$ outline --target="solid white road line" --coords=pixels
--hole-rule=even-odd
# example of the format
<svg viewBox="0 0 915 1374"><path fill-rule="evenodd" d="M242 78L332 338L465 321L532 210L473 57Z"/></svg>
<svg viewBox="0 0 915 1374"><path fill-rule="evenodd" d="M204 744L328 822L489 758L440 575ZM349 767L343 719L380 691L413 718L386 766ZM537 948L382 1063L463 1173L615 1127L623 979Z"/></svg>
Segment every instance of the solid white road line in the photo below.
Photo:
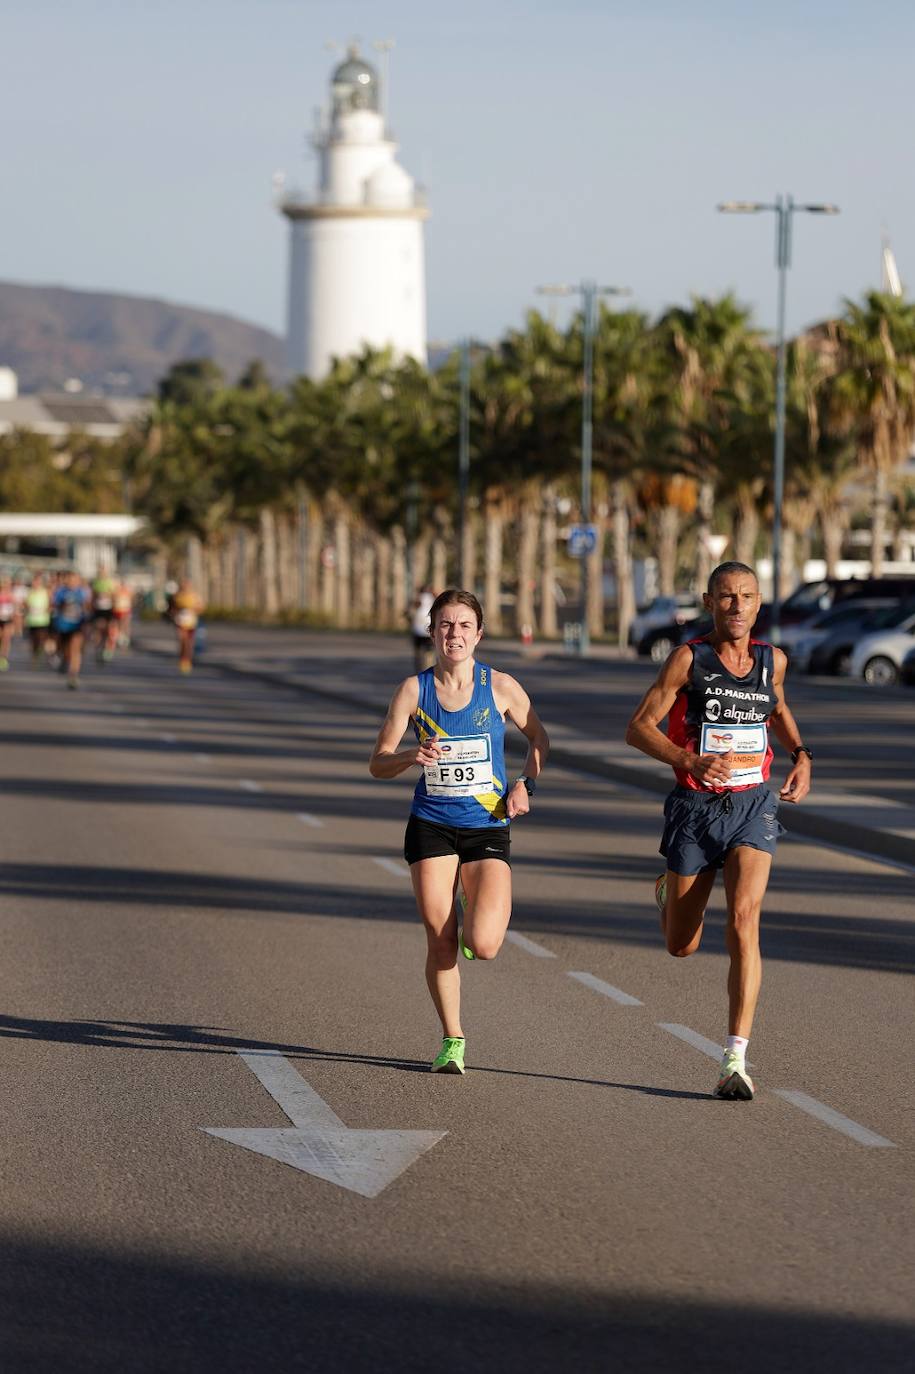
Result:
<svg viewBox="0 0 915 1374"><path fill-rule="evenodd" d="M320 828L324 826L324 822L318 817L310 813L297 813L297 819L307 826L314 828Z"/></svg>
<svg viewBox="0 0 915 1374"><path fill-rule="evenodd" d="M194 755L194 761L201 763L206 763L210 762L211 756L205 753L198 753Z"/></svg>
<svg viewBox="0 0 915 1374"><path fill-rule="evenodd" d="M396 876L405 878L409 877L409 867L401 860L396 860L386 857L381 857L373 856L375 863L390 873Z"/></svg>
<svg viewBox="0 0 915 1374"><path fill-rule="evenodd" d="M880 1148L897 1148L893 1142L873 1132L801 1091L774 1089L775 1094L839 1132L848 1136L863 1145Z"/></svg>
<svg viewBox="0 0 915 1374"><path fill-rule="evenodd" d="M263 791L262 785L253 780L240 780L239 787L243 790L254 793L259 793Z"/></svg>
<svg viewBox="0 0 915 1374"><path fill-rule="evenodd" d="M640 1000L587 972L569 971L567 975L595 991L622 1005L637 1006L644 1005Z"/></svg>
<svg viewBox="0 0 915 1374"><path fill-rule="evenodd" d="M557 958L554 953L531 940L519 932L510 929L506 931L505 939L511 942L533 956L543 958Z"/></svg>
<svg viewBox="0 0 915 1374"><path fill-rule="evenodd" d="M163 733L159 735L160 742L171 744L176 743L176 735L169 733Z"/></svg>
<svg viewBox="0 0 915 1374"><path fill-rule="evenodd" d="M674 1023L656 1023L663 1029L717 1061L721 1059L723 1054L723 1048L686 1026Z"/></svg>
<svg viewBox="0 0 915 1374"><path fill-rule="evenodd" d="M878 866L908 873L915 873L915 866L898 860L882 857L844 845L836 844L820 839L808 839L803 836L795 834L785 835L784 840L799 844L806 844L825 849L862 860Z"/></svg>

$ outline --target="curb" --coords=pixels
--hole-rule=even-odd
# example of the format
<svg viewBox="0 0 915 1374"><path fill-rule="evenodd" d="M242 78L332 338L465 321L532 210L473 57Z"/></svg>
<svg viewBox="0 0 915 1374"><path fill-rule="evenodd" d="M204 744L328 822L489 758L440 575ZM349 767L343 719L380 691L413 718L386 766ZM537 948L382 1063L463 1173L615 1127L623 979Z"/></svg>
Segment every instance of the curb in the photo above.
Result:
<svg viewBox="0 0 915 1374"><path fill-rule="evenodd" d="M915 841L901 835L837 820L810 809L782 805L778 809L779 819L790 833L818 843L851 851L861 857L886 860L915 869ZM671 785L667 779L647 773L642 769L590 756L562 746L551 746L550 759L561 767L624 784L661 797L669 793ZM207 656L203 665L221 673L288 689L301 694L351 705L362 711L377 707L377 703L351 693L319 687L279 673L243 667ZM170 658L174 656L172 651L135 642L133 648L154 657Z"/></svg>

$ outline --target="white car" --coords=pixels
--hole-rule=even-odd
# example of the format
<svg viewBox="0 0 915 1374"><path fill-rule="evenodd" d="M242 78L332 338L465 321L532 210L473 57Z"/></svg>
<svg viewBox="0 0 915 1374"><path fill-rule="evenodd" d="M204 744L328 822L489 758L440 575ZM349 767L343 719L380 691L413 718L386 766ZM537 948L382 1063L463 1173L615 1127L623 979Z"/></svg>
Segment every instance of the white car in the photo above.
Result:
<svg viewBox="0 0 915 1374"><path fill-rule="evenodd" d="M866 635L856 644L852 652L849 668L850 676L863 678L869 685L878 686L891 685L899 681L901 663L909 650L915 647L915 610L894 627L876 631Z"/></svg>

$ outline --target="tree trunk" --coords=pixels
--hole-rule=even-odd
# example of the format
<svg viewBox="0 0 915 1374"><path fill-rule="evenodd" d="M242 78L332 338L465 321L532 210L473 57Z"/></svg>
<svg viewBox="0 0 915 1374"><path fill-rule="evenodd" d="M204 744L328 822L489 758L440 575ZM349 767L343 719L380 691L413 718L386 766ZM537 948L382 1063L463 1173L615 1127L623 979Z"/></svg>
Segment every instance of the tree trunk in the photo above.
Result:
<svg viewBox="0 0 915 1374"><path fill-rule="evenodd" d="M503 544L503 517L500 499L491 499L486 502L485 521L484 607L487 627L494 635L502 632L501 595Z"/></svg>
<svg viewBox="0 0 915 1374"><path fill-rule="evenodd" d="M278 610L277 581L277 548L275 519L273 511L268 507L262 507L259 513L260 559L261 582L260 607L267 616L274 617Z"/></svg>
<svg viewBox="0 0 915 1374"><path fill-rule="evenodd" d="M320 580L321 594L321 609L322 615L328 622L333 622L335 617L336 583L336 551L332 543L325 543L321 550Z"/></svg>
<svg viewBox="0 0 915 1374"><path fill-rule="evenodd" d="M207 592L205 600L207 604L221 604L221 573L220 540L212 535L205 548L206 575L205 577Z"/></svg>
<svg viewBox="0 0 915 1374"><path fill-rule="evenodd" d="M336 575L335 604L336 625L341 628L348 628L351 622L352 568L349 511L341 506L336 515L334 526L335 571Z"/></svg>
<svg viewBox="0 0 915 1374"><path fill-rule="evenodd" d="M709 481L703 481L700 486L698 498L697 551L697 571L696 575L697 589L700 594L705 591L712 568L712 554L708 544L712 533L712 520L714 508L714 484Z"/></svg>
<svg viewBox="0 0 915 1374"><path fill-rule="evenodd" d="M187 542L185 563L187 576L194 585L195 589L206 599L205 579L203 563L203 547L200 540L197 536L189 536Z"/></svg>
<svg viewBox="0 0 915 1374"><path fill-rule="evenodd" d="M889 497L887 473L883 465L878 465L874 475L871 527L871 575L876 578L882 577L884 568Z"/></svg>
<svg viewBox="0 0 915 1374"><path fill-rule="evenodd" d="M473 593L476 589L476 559L478 524L478 514L475 503L468 498L465 508L465 520L462 533L460 555L459 581L460 587Z"/></svg>
<svg viewBox="0 0 915 1374"><path fill-rule="evenodd" d="M221 547L221 583L219 604L227 608L234 607L237 584L237 541L228 533L223 533Z"/></svg>
<svg viewBox="0 0 915 1374"><path fill-rule="evenodd" d="M448 587L448 563L449 533L447 516L443 511L436 512L435 530L431 547L431 584L436 594Z"/></svg>
<svg viewBox="0 0 915 1374"><path fill-rule="evenodd" d="M737 561L753 566L757 539L759 531L759 514L757 505L749 497L737 505L733 540L734 556Z"/></svg>
<svg viewBox="0 0 915 1374"><path fill-rule="evenodd" d="M324 571L323 565L324 535L324 514L319 502L309 499L307 503L307 534L305 552L306 561L305 582L307 589L307 598L306 605L309 610L316 611L319 605L323 606Z"/></svg>
<svg viewBox="0 0 915 1374"><path fill-rule="evenodd" d="M613 490L613 530L614 564L617 596L618 642L620 648L627 648L630 627L635 614L634 585L630 541L630 516L626 490L623 482L615 482Z"/></svg>
<svg viewBox="0 0 915 1374"><path fill-rule="evenodd" d="M428 528L424 527L414 539L410 549L410 556L412 580L412 586L408 589L411 601L415 592L429 583L429 560L431 539Z"/></svg>
<svg viewBox="0 0 915 1374"><path fill-rule="evenodd" d="M277 552L277 590L280 609L285 610L294 608L297 598L294 532L290 518L284 511L276 516Z"/></svg>
<svg viewBox="0 0 915 1374"><path fill-rule="evenodd" d="M517 592L515 610L515 631L521 638L536 631L535 605L536 563L538 535L538 508L540 496L540 487L522 489L519 516L518 567Z"/></svg>
<svg viewBox="0 0 915 1374"><path fill-rule="evenodd" d="M379 534L376 538L376 551L375 558L376 572L375 607L379 626L386 629L394 627L391 599L392 563L392 547L390 537Z"/></svg>
<svg viewBox="0 0 915 1374"><path fill-rule="evenodd" d="M658 545L657 550L659 586L659 591L662 596L673 597L676 591L676 577L680 530L682 517L679 507L668 504L661 507L657 516Z"/></svg>
<svg viewBox="0 0 915 1374"><path fill-rule="evenodd" d="M391 534L391 620L393 628L400 629L408 623L406 617L412 597L408 598L407 589L407 571L406 542L403 528L398 525L393 528Z"/></svg>
<svg viewBox="0 0 915 1374"><path fill-rule="evenodd" d="M541 529L541 555L540 560L541 574L540 626L542 636L547 639L557 638L558 632L556 594L556 502L553 486L544 487Z"/></svg>
<svg viewBox="0 0 915 1374"><path fill-rule="evenodd" d="M298 609L304 610L308 608L310 591L308 577L308 506L307 493L300 488L297 495L295 518L295 531L296 605Z"/></svg>
<svg viewBox="0 0 915 1374"><path fill-rule="evenodd" d="M838 575L837 568L841 557L844 532L844 523L841 519L836 517L836 513L821 509L819 515L827 577L835 579Z"/></svg>
<svg viewBox="0 0 915 1374"><path fill-rule="evenodd" d="M378 595L376 585L377 547L377 538L363 526L359 531L354 560L356 612L357 622L361 627L370 627L378 622Z"/></svg>
<svg viewBox="0 0 915 1374"><path fill-rule="evenodd" d="M244 608L247 603L247 545L244 527L239 526L235 532L236 562L235 604L237 609Z"/></svg>

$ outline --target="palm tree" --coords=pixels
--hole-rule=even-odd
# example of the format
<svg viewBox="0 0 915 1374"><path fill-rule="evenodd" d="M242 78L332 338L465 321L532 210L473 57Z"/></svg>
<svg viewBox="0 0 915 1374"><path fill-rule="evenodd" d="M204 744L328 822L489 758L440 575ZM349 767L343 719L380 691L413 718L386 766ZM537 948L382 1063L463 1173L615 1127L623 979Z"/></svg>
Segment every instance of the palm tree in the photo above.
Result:
<svg viewBox="0 0 915 1374"><path fill-rule="evenodd" d="M908 457L915 432L915 305L887 293L868 292L861 305L848 300L838 326L840 359L834 394L840 415L855 428L860 464L872 481L871 561L873 576L882 576L887 538L887 522L891 474Z"/></svg>
<svg viewBox="0 0 915 1374"><path fill-rule="evenodd" d="M732 410L749 392L762 347L759 333L750 326L751 313L729 293L716 300L693 296L690 308L676 307L666 312L656 324L656 336L668 367L672 419L680 431L682 469L698 482L698 549L696 584L703 591L712 565L709 546L720 462L720 451L731 422Z"/></svg>

